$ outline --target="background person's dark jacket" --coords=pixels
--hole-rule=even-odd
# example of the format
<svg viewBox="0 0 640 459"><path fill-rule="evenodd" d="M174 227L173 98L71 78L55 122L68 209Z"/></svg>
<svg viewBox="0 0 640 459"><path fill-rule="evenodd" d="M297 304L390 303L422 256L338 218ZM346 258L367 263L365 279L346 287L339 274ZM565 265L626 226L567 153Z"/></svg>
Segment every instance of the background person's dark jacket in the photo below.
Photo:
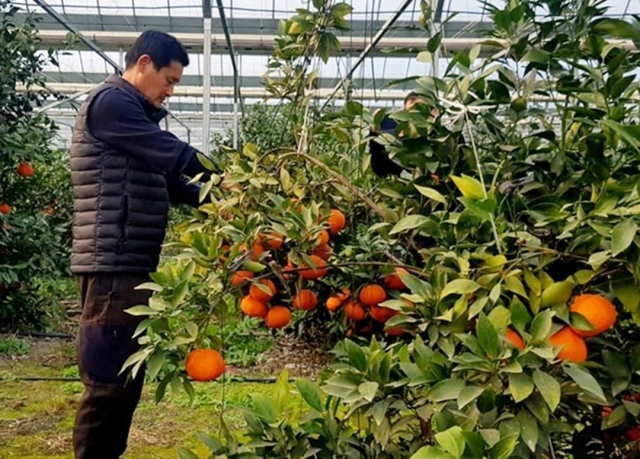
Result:
<svg viewBox="0 0 640 459"><path fill-rule="evenodd" d="M156 269L166 229L170 204L183 203L198 206L198 186L188 184L181 174L192 176L203 170L196 157L196 150L170 133L161 129L158 124L167 114L165 110L155 108L129 82L112 75L93 92L82 106L76 121L71 148L71 175L74 197L73 243L70 269L76 274L108 272L151 272Z"/></svg>

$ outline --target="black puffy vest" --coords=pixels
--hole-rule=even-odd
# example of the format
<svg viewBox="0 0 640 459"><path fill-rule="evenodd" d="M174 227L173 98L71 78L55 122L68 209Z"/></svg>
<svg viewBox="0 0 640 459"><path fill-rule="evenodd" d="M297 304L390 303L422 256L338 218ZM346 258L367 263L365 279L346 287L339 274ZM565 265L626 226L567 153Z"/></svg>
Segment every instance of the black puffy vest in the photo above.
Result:
<svg viewBox="0 0 640 459"><path fill-rule="evenodd" d="M87 115L92 102L100 92L113 89L113 83L108 80L93 92L81 108L75 125L70 152L71 174L74 198L73 240L71 260L71 269L74 274L109 272L151 272L156 269L167 226L169 203L169 197L164 175L92 136L88 128ZM153 119L157 124L161 119Z"/></svg>

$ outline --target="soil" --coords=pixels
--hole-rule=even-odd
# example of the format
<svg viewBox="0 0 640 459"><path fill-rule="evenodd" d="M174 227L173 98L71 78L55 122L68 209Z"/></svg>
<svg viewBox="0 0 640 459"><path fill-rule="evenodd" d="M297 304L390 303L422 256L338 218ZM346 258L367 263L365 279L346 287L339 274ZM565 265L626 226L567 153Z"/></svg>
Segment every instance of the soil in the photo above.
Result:
<svg viewBox="0 0 640 459"><path fill-rule="evenodd" d="M288 370L291 377L303 377L315 379L318 373L327 367L331 359L331 354L320 345L307 343L290 335L282 335L274 344L272 348L263 355L256 364L248 367L239 367L227 366L227 373L239 377L276 377L284 370ZM10 361L21 360L27 360L33 365L51 368L60 368L72 366L76 363L73 339L19 337L19 339L28 343L30 347L29 355L20 356L10 356L0 353L0 369ZM8 337L8 335L0 335L0 340Z"/></svg>

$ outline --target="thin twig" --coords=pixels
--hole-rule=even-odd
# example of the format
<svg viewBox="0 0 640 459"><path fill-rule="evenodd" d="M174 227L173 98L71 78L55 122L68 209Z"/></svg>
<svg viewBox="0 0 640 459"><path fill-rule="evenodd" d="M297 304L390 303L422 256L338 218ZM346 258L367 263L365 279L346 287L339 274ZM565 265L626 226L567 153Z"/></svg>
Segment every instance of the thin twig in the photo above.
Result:
<svg viewBox="0 0 640 459"><path fill-rule="evenodd" d="M388 221L387 217L383 210L372 200L358 188L352 184L344 177L319 160L305 153L299 152L292 152L281 156L280 161L284 160L287 156L299 156L311 163L322 169L328 174L332 176L342 185L348 189L353 194L365 203L385 221Z"/></svg>

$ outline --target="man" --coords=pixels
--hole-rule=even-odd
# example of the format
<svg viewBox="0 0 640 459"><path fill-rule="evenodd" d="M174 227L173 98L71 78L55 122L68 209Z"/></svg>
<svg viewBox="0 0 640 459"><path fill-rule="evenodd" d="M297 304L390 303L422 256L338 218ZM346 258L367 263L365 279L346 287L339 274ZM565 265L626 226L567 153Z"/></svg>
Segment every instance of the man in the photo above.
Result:
<svg viewBox="0 0 640 459"><path fill-rule="evenodd" d="M81 108L77 118L71 146L71 172L74 195L73 246L70 269L76 275L81 299L82 315L76 342L79 370L85 389L78 408L73 436L76 459L118 459L126 449L131 420L140 398L144 376L142 372L133 380L127 381L126 374L118 375L125 360L138 349L138 343L131 337L140 320L124 312L127 308L147 303L151 292L134 288L148 280L148 274L156 270L166 229L169 205L182 203L198 207L198 187L187 183L183 176L193 177L204 170L196 156L197 151L157 125L167 113L162 107L164 101L171 96L189 62L188 54L175 38L162 32L148 31L142 34L126 54L126 68L122 77L111 76L91 94Z"/></svg>
<svg viewBox="0 0 640 459"><path fill-rule="evenodd" d="M370 128L369 151L371 155L371 168L374 173L382 178L391 175L399 176L405 168L389 158L388 154L384 146L377 142L374 138L383 133L395 133L398 124L388 116L385 116L381 123L379 132L374 128ZM425 98L415 92L411 92L405 97L404 104L404 110L409 111L419 104L426 104ZM430 112L435 119L439 114L438 109L434 107ZM404 137L401 132L400 137Z"/></svg>

